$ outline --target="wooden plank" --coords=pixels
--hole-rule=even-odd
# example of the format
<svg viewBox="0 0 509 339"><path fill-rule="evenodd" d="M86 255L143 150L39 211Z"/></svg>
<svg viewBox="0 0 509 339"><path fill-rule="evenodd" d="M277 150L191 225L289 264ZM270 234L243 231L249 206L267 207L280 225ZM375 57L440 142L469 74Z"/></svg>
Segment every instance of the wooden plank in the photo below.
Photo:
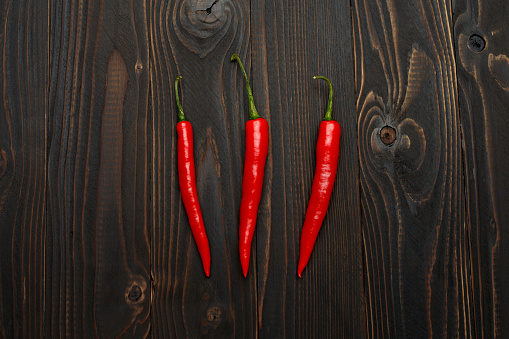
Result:
<svg viewBox="0 0 509 339"><path fill-rule="evenodd" d="M396 3L392 1L354 0L354 25L359 151L361 174L362 215L366 285L368 328L369 337L384 337L389 335L399 337L472 337L475 332L469 246L469 235L465 220L460 121L457 106L456 71L452 30L452 13L450 1L408 1ZM385 125L396 131L393 145L390 133L379 135Z"/></svg>
<svg viewBox="0 0 509 339"><path fill-rule="evenodd" d="M50 5L51 27L49 58L50 75L48 99L49 110L48 123L48 219L45 255L46 260L45 293L46 297L44 333L47 337L64 336L92 336L115 337L122 335L137 336L147 335L150 327L149 318L150 291L148 221L148 165L147 146L148 52L143 4L112 0L98 1L52 1Z"/></svg>
<svg viewBox="0 0 509 339"><path fill-rule="evenodd" d="M464 160L467 207L466 225L470 231L472 281L474 296L473 305L477 337L509 337L509 293L505 287L509 277L509 231L506 226L509 225L509 191L509 177L504 173L509 164L507 121L507 108L509 104L509 62L507 44L509 4L505 1L485 1L463 0L455 2L454 11L455 20L454 25L459 91L458 97L464 142L463 156Z"/></svg>
<svg viewBox="0 0 509 339"><path fill-rule="evenodd" d="M248 117L244 102L244 83L237 65L230 62L230 56L237 52L249 68L249 1L214 0L184 1L148 1L147 20L149 29L150 61L151 114L149 119L152 136L149 149L153 162L150 167L152 192L151 269L153 284L152 320L153 326L152 335L156 337L168 336L181 338L214 337L256 337L256 270L252 266L247 280L242 277L238 249L238 215L241 193L243 126ZM182 203L176 166L176 133L177 113L173 83L177 75L181 75L181 96L184 111L194 130L194 147L198 192L211 251L212 258L210 279L205 277L198 252L190 231L188 219Z"/></svg>
<svg viewBox="0 0 509 339"><path fill-rule="evenodd" d="M257 107L261 115L270 121L270 148L266 170L264 193L260 210L256 234L258 281L258 326L261 338L306 337L332 338L349 337L362 338L366 335L360 224L359 174L355 114L350 5L348 1L324 2L295 1L283 2L262 0L251 2L251 19L253 87ZM333 116L342 126L341 147L338 174L330 205L310 261L301 279L297 278L300 235L315 169L315 148L320 122L323 118L328 97L327 84L311 79L315 74L330 77L335 90Z"/></svg>
<svg viewBox="0 0 509 339"><path fill-rule="evenodd" d="M48 78L48 36L49 32L48 5L46 1L32 2L31 1L0 1L0 216L0 338L21 337L38 337L43 335L44 309L45 244L47 233L45 220L46 212L46 200L47 126L46 119L48 112L46 99Z"/></svg>

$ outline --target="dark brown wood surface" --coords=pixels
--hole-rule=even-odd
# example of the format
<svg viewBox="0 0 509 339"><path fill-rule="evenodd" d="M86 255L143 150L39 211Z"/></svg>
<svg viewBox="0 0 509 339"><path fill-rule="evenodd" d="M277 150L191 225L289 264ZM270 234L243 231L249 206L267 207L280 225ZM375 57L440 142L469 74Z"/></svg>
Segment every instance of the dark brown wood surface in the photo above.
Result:
<svg viewBox="0 0 509 339"><path fill-rule="evenodd" d="M270 119L271 142L266 173L266 193L262 201L262 222L258 222L257 231L258 307L260 338L304 337L365 337L366 323L364 308L360 216L360 202L358 186L359 172L356 139L351 24L348 1L316 3L307 1L277 2L263 0L251 2L251 24L253 87L261 114ZM319 125L324 116L328 95L327 83L313 79L313 75L323 75L331 79L335 90L333 118L338 120L342 127L340 160L335 188L331 200L328 214L324 222L313 253L301 280L296 275L299 252L300 235L315 169L315 149Z"/></svg>
<svg viewBox="0 0 509 339"><path fill-rule="evenodd" d="M410 1L371 0L333 1L201 0L0 0L0 337L94 337L251 338L508 337L509 333L509 293L505 287L509 270L509 198L507 110L509 106L509 6L502 0ZM248 278L242 276L238 251L238 224L244 157L244 125L248 118L244 81L237 64L229 61L233 53L239 54L251 80L258 112L270 122L270 144ZM333 115L342 125L339 167L331 203L309 264L300 279L296 275L301 230L315 168L315 145L328 94L325 82L312 80L313 75L329 76L335 89ZM183 75L180 87L184 110L194 129L194 147L198 189L212 254L211 278L205 277L182 202L176 168L176 109L173 84L176 75Z"/></svg>
<svg viewBox="0 0 509 339"><path fill-rule="evenodd" d="M50 75L48 46L49 26L49 16L47 4L39 3L29 6L26 0L12 3L0 2L0 9L0 94L0 211L0 337L31 337L45 335L48 329L45 325L53 314L45 308L52 303L51 292L51 282L45 279L53 262L49 257L53 247L47 240L57 236L47 228L48 183L47 178L48 158L47 154L50 142L48 94L48 86ZM58 315L58 307L53 310Z"/></svg>
<svg viewBox="0 0 509 339"><path fill-rule="evenodd" d="M257 335L256 274L252 266L247 280L242 277L238 252L238 214L241 192L243 125L246 119L243 98L243 80L235 65L230 62L230 56L237 52L249 66L249 5L247 1L222 1L215 4L211 1L178 1L154 1L147 4L147 21L150 50L150 117L152 163L150 168L152 180L152 214L154 219L151 229L151 270L153 282L151 318L152 322L152 334L156 337L196 338L201 336L223 338L251 338ZM205 277L198 252L191 233L179 190L176 166L176 129L177 117L174 88L174 79L181 74L182 103L186 118L193 124L197 184L212 257L210 279Z"/></svg>
<svg viewBox="0 0 509 339"><path fill-rule="evenodd" d="M454 9L455 56L457 61L458 79L458 97L463 137L464 185L466 204L465 226L470 230L471 285L474 297L472 301L473 315L476 337L505 337L509 335L509 292L506 285L509 280L509 177L506 173L509 163L509 135L507 127L509 100L509 23L506 19L509 15L509 3L502 1L489 2L468 0L457 2Z"/></svg>
<svg viewBox="0 0 509 339"><path fill-rule="evenodd" d="M46 281L48 299L44 313L49 315L43 325L47 336L82 334L86 336L142 336L150 331L150 246L149 239L150 191L147 120L148 78L146 69L148 64L147 35L142 5L132 5L123 1L69 1L48 3L50 22L48 47L50 80L46 83L48 103L47 132L48 149L46 222ZM138 289L143 293L137 298L136 293Z"/></svg>
<svg viewBox="0 0 509 339"><path fill-rule="evenodd" d="M362 219L366 282L365 287L369 335L373 337L391 336L402 337L471 337L475 328L472 318L473 302L467 230L465 226L465 218L460 118L457 103L456 75L452 26L452 11L449 1L408 1L396 4L391 1L366 1L356 0L354 10L354 22L359 153L361 176ZM379 134L386 125L397 131L394 144L385 144Z"/></svg>

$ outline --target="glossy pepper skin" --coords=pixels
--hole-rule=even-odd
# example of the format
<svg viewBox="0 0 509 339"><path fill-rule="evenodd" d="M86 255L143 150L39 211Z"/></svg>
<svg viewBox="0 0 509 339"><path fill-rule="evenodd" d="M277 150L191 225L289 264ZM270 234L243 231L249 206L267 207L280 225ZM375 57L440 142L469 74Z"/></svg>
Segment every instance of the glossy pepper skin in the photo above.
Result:
<svg viewBox="0 0 509 339"><path fill-rule="evenodd" d="M238 55L234 54L230 60L237 61L245 78L248 95L250 120L247 121L245 127L245 157L240 214L239 239L239 251L242 270L245 277L247 276L249 266L251 246L257 219L258 209L261 198L264 177L264 173L269 141L269 130L267 121L259 116L255 107L252 93L246 73Z"/></svg>
<svg viewBox="0 0 509 339"><path fill-rule="evenodd" d="M247 121L245 128L246 133L245 160L242 187L242 195L240 211L239 244L239 250L241 263L244 276L247 276L249 266L251 245L253 237L257 219L258 208L260 203L264 176L264 171L268 149L268 124L266 120L262 118Z"/></svg>
<svg viewBox="0 0 509 339"><path fill-rule="evenodd" d="M187 121L183 112L178 95L178 82L182 76L176 77L175 86L176 98L179 111L179 121L177 124L177 136L178 134L177 147L178 159L177 163L180 189L182 198L189 222L192 233L200 254L204 271L208 278L210 275L211 257L208 239L206 233L198 197L196 182L193 141L193 131L191 123Z"/></svg>
<svg viewBox="0 0 509 339"><path fill-rule="evenodd" d="M340 124L331 118L332 104L332 86L329 80L324 77L313 77L316 79L322 79L327 81L330 87L329 101L325 118L320 124L318 139L316 147L316 166L311 195L306 212L304 224L301 235L299 263L298 264L298 276L300 277L309 260L320 229L327 211L336 177L339 156L341 129Z"/></svg>

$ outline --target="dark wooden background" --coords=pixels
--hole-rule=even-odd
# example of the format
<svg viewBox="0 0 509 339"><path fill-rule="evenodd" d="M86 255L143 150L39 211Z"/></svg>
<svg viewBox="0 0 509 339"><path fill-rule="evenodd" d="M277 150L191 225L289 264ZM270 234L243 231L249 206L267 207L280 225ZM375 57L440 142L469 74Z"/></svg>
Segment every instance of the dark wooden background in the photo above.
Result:
<svg viewBox="0 0 509 339"><path fill-rule="evenodd" d="M341 0L337 1L195 0L0 0L0 337L98 337L333 338L509 337L509 82L509 3L504 0ZM237 243L247 99L239 68L228 59L238 52L250 75L257 108L270 123L270 144L262 199L248 277L242 278ZM329 210L310 261L301 279L296 276L299 240L314 171L314 147L328 92L324 83L312 80L313 75L329 76L335 88L333 115L342 125L339 171ZM176 171L176 113L173 80L182 74L183 107L194 128L198 187L212 254L212 277L205 278L181 200ZM394 128L396 140L389 146L381 141L380 132L385 125Z"/></svg>

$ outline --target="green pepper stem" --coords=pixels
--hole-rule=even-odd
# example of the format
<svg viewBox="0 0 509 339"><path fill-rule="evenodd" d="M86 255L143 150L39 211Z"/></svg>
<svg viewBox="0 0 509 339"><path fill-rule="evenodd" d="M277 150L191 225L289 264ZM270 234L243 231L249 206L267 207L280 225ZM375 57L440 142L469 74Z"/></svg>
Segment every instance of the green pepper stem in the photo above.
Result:
<svg viewBox="0 0 509 339"><path fill-rule="evenodd" d="M182 76L177 76L176 80L175 81L175 93L178 110L178 122L185 121L187 121L186 117L185 117L181 103L179 98L178 89L178 83L181 78L182 80Z"/></svg>
<svg viewBox="0 0 509 339"><path fill-rule="evenodd" d="M332 85L329 79L323 76L314 76L313 79L320 79L325 80L328 84L330 89L329 92L329 97L326 112L325 116L323 120L328 121L328 120L332 120L332 114L331 116L332 111L333 91Z"/></svg>
<svg viewBox="0 0 509 339"><path fill-rule="evenodd" d="M237 54L233 54L231 58L231 61L237 61L240 67L245 79L247 92L248 94L249 107L249 111L250 119L255 119L260 118L260 117L256 109L252 92L249 82L248 77L246 73L242 63L238 55Z"/></svg>

